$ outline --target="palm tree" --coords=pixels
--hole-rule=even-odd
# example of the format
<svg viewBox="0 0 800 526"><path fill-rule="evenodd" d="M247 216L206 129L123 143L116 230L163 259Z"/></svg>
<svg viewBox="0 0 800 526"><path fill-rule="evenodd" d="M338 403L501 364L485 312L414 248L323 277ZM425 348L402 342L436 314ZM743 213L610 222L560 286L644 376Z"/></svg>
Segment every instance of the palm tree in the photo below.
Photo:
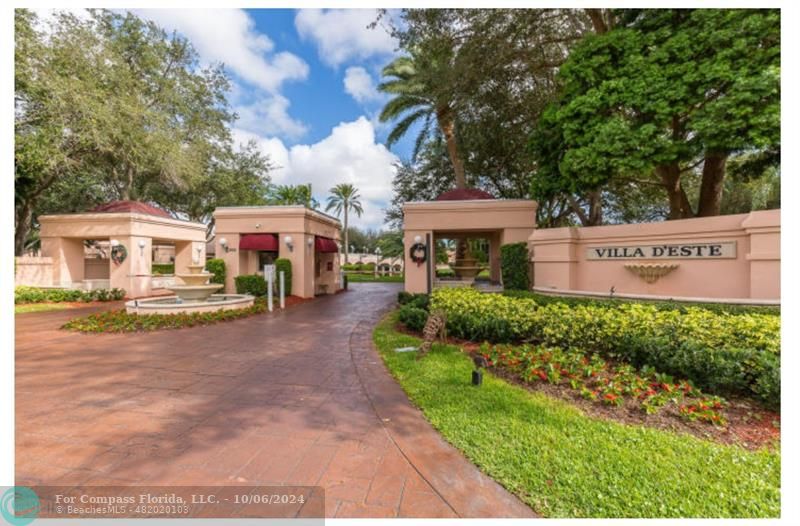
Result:
<svg viewBox="0 0 800 526"><path fill-rule="evenodd" d="M402 117L392 130L387 139L387 146L391 146L407 133L410 127L417 122L423 122L422 128L416 139L413 157L416 157L426 139L431 135L434 119L446 143L448 152L455 174L455 188L466 188L466 182L464 166L457 148L455 114L447 88L448 79L452 72L450 65L450 52L439 53L430 57L412 52L411 56L399 57L386 66L382 72L383 77L389 78L377 87L380 91L394 96L384 107L379 117L381 122L392 121Z"/></svg>
<svg viewBox="0 0 800 526"><path fill-rule="evenodd" d="M326 211L333 209L337 216L343 214L344 248L345 246L345 264L348 263L349 247L348 224L348 213L351 209L359 218L363 214L363 210L358 189L351 184L345 183L341 183L330 189L331 195L328 197Z"/></svg>
<svg viewBox="0 0 800 526"><path fill-rule="evenodd" d="M269 190L267 200L269 205L302 205L308 208L315 209L319 207L319 202L312 196L311 184L301 184L299 185L280 185L274 186Z"/></svg>

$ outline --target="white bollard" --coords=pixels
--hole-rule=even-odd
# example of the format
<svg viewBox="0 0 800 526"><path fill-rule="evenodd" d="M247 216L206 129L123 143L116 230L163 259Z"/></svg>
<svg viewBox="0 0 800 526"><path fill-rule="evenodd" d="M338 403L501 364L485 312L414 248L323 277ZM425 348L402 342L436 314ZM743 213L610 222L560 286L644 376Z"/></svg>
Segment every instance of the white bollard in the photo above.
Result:
<svg viewBox="0 0 800 526"><path fill-rule="evenodd" d="M267 285L267 301L268 311L271 312L273 311L273 283L272 268L268 265L264 265L264 275Z"/></svg>
<svg viewBox="0 0 800 526"><path fill-rule="evenodd" d="M279 275L279 288L280 308L285 310L285 272L280 270Z"/></svg>

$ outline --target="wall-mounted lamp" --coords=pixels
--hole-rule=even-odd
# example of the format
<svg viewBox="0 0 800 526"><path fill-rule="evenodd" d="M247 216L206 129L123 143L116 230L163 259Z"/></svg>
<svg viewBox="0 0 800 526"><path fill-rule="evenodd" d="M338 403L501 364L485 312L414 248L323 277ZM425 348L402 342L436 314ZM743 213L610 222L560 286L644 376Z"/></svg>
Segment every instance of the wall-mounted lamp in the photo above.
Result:
<svg viewBox="0 0 800 526"><path fill-rule="evenodd" d="M256 223L255 226L256 229L260 229L262 225L260 224L262 223Z"/></svg>
<svg viewBox="0 0 800 526"><path fill-rule="evenodd" d="M307 241L307 245L310 249L311 248L314 242L313 238L308 238Z"/></svg>
<svg viewBox="0 0 800 526"><path fill-rule="evenodd" d="M113 247L120 245L120 243L119 241L115 239L111 239L110 242L110 246Z"/></svg>
<svg viewBox="0 0 800 526"><path fill-rule="evenodd" d="M293 240L292 236L288 235L284 237L284 242L287 247L289 251L293 251Z"/></svg>
<svg viewBox="0 0 800 526"><path fill-rule="evenodd" d="M418 235L414 237L414 242L417 243L421 243L422 241L422 237L419 235Z"/></svg>
<svg viewBox="0 0 800 526"><path fill-rule="evenodd" d="M146 242L143 240L139 240L137 244L140 250L140 255L142 255L142 257L144 253L144 249L146 246Z"/></svg>
<svg viewBox="0 0 800 526"><path fill-rule="evenodd" d="M223 250L227 253L229 252L229 248L228 241L226 238L221 238L219 241L219 243Z"/></svg>

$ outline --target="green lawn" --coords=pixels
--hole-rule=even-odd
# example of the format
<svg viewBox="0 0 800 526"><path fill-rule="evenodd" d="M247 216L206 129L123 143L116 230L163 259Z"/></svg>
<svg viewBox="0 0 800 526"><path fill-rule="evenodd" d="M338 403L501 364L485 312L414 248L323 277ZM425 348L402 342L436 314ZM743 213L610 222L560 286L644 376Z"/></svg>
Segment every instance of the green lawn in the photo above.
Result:
<svg viewBox="0 0 800 526"><path fill-rule="evenodd" d="M376 276L373 274L346 274L349 283L362 282L403 282L404 278L403 275L382 276L380 275Z"/></svg>
<svg viewBox="0 0 800 526"><path fill-rule="evenodd" d="M73 305L66 303L32 303L28 304L19 304L15 305L15 314L61 310L73 308Z"/></svg>
<svg viewBox="0 0 800 526"><path fill-rule="evenodd" d="M778 452L749 452L737 446L723 446L686 435L589 418L568 403L528 391L487 374L480 389L470 386L471 360L454 346L438 344L425 359L416 362L414 353L394 353L395 348L417 344L419 339L394 331L396 313L382 320L372 336L388 367L410 397L442 435L485 472L546 517L778 517L780 513L780 456Z"/></svg>

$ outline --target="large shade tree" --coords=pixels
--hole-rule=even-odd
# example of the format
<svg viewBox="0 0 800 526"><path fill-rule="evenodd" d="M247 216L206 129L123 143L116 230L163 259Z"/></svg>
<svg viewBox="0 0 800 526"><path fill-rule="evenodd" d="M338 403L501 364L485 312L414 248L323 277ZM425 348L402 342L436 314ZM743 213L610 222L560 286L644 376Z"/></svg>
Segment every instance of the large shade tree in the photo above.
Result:
<svg viewBox="0 0 800 526"><path fill-rule="evenodd" d="M348 263L349 243L349 213L352 212L360 217L363 213L363 207L360 201L361 197L358 190L354 185L347 183L340 183L330 189L330 194L327 200L326 211L332 211L338 216L343 216L343 223L345 263Z"/></svg>
<svg viewBox="0 0 800 526"><path fill-rule="evenodd" d="M189 41L132 15L93 9L85 19L59 11L43 20L28 10L16 10L15 15L15 252L21 255L31 237L37 214L56 211L75 212L104 200L133 199L155 203L183 217L198 219L208 216L208 207L263 195L268 181L265 158L251 148L234 149L229 129L235 117L225 101L229 83L221 65L203 67Z"/></svg>
<svg viewBox="0 0 800 526"><path fill-rule="evenodd" d="M542 176L536 179L537 193L597 191L612 182L628 181L640 185L657 185L667 196L670 218L718 215L721 208L728 159L745 153L772 164L779 162L780 132L780 16L777 10L700 9L696 10L633 10L622 12L617 24L602 34L587 37L572 53L560 72L563 89L560 101L547 111L533 140ZM690 202L686 179L696 172L700 180L695 203Z"/></svg>

